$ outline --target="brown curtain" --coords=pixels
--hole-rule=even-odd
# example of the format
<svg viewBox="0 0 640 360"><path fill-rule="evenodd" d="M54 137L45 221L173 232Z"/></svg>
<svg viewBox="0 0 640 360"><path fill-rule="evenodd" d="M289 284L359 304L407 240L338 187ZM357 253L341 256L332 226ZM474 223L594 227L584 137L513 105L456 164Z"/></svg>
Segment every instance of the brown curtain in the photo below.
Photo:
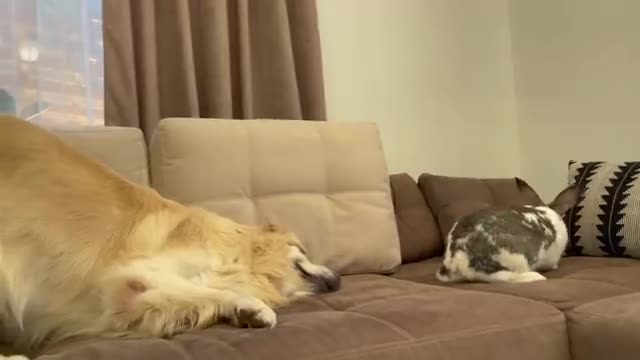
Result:
<svg viewBox="0 0 640 360"><path fill-rule="evenodd" d="M211 117L240 119L265 118L325 120L325 105L322 66L315 0L103 0L103 9L105 73L105 118L107 125L132 126L141 128L148 138L159 120L166 117Z"/></svg>

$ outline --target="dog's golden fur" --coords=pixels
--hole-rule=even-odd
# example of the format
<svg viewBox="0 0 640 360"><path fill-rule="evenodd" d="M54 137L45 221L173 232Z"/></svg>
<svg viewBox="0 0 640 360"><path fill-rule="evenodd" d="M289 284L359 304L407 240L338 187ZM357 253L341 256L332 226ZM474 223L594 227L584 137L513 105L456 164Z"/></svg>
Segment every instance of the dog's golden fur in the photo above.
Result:
<svg viewBox="0 0 640 360"><path fill-rule="evenodd" d="M246 226L199 208L185 206L160 196L155 190L129 181L67 145L48 131L20 119L0 116L0 299L3 305L0 317L5 340L25 350L74 336L169 336L185 329L203 327L226 319L237 326L272 327L277 322L273 308L314 292L313 280L323 279L326 291L336 290L340 278L327 268L309 263L296 236L292 233L272 225Z"/></svg>

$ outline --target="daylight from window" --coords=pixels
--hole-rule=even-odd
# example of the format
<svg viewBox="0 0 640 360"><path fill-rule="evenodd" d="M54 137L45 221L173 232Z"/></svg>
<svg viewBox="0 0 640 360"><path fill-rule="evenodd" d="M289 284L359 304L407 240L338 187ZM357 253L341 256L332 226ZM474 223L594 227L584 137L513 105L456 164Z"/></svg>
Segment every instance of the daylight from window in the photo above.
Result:
<svg viewBox="0 0 640 360"><path fill-rule="evenodd" d="M34 122L58 125L102 125L104 120L103 84L104 80L101 0L0 0L0 77L0 113L10 113Z"/></svg>

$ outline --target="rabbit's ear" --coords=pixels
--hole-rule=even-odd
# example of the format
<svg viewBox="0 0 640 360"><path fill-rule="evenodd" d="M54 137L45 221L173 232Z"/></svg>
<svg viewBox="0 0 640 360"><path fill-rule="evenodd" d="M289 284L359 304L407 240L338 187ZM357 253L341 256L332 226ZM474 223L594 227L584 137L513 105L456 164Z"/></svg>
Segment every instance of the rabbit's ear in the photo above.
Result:
<svg viewBox="0 0 640 360"><path fill-rule="evenodd" d="M515 177L516 184L518 189L523 196L521 198L526 201L526 205L541 206L547 205L540 197L537 191L534 190L532 186L529 185L526 181L519 177Z"/></svg>
<svg viewBox="0 0 640 360"><path fill-rule="evenodd" d="M519 177L515 177L515 180L519 190L522 191L530 191L535 193L535 191L526 181Z"/></svg>
<svg viewBox="0 0 640 360"><path fill-rule="evenodd" d="M549 205L550 209L551 208L559 214L562 215L576 204L580 196L584 190L584 185L576 183L569 186L559 193L555 198Z"/></svg>

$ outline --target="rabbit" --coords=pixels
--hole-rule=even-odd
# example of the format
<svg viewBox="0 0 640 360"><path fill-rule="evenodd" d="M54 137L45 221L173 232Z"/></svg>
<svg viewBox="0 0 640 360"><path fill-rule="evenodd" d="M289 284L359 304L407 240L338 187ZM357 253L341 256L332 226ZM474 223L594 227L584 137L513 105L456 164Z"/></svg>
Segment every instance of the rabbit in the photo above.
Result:
<svg viewBox="0 0 640 360"><path fill-rule="evenodd" d="M517 283L547 280L540 272L555 270L564 252L568 242L568 231L562 216L576 204L580 195L584 190L583 185L572 184L560 192L550 204L541 206L530 205L483 209L459 218L448 233L444 259L436 274L437 279L443 282L475 281L492 283L501 282ZM519 190L533 190L523 179L515 178Z"/></svg>

